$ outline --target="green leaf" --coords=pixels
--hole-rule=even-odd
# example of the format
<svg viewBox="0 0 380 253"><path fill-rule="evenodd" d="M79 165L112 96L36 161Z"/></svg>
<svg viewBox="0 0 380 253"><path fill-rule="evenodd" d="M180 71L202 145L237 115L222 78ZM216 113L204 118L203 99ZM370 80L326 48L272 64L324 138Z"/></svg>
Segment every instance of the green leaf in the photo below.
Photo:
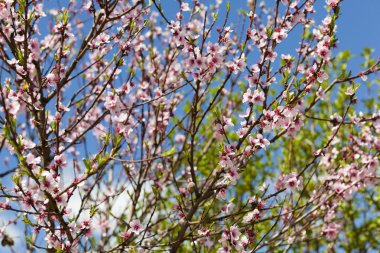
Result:
<svg viewBox="0 0 380 253"><path fill-rule="evenodd" d="M89 174L91 173L93 169L91 165L91 161L88 159L83 158L82 160L84 164L86 169L85 174Z"/></svg>
<svg viewBox="0 0 380 253"><path fill-rule="evenodd" d="M163 155L164 156L170 156L174 155L176 150L175 151L175 147L173 147L169 150L164 152Z"/></svg>
<svg viewBox="0 0 380 253"><path fill-rule="evenodd" d="M63 24L67 24L69 19L69 15L68 10L65 10L62 17L62 22Z"/></svg>
<svg viewBox="0 0 380 253"><path fill-rule="evenodd" d="M23 217L23 221L25 224L33 226L33 224L25 214Z"/></svg>
<svg viewBox="0 0 380 253"><path fill-rule="evenodd" d="M97 208L93 205L91 205L90 210L90 218L92 218L95 214L97 210Z"/></svg>

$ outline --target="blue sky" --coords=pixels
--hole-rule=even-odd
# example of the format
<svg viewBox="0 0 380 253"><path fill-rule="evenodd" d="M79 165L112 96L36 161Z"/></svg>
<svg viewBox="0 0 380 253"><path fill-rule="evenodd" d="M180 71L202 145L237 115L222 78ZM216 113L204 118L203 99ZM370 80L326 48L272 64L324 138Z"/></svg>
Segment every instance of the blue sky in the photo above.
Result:
<svg viewBox="0 0 380 253"><path fill-rule="evenodd" d="M342 9L342 15L338 21L338 35L340 40L339 49L342 50L350 49L357 57L365 46L375 49L375 55L379 55L380 45L380 1L376 0L347 0L343 2ZM361 61L355 58L353 67L358 67Z"/></svg>

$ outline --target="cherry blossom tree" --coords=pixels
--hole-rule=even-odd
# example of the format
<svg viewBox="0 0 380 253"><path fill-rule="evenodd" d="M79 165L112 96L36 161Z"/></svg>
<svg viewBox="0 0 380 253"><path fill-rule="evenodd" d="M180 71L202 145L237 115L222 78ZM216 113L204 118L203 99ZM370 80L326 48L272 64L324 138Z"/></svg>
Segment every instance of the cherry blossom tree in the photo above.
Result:
<svg viewBox="0 0 380 253"><path fill-rule="evenodd" d="M4 250L17 251L20 244L28 252L296 252L334 252L339 249L348 252L367 252L380 250L380 196L379 192L380 112L376 85L380 62L369 48L363 51L362 71L350 71L350 51L339 51L338 21L344 2L339 0L275 0L262 2L249 0L247 9L239 10L222 1L178 0L165 4L157 0L87 0L53 1L31 0L0 0L0 136L2 164L0 168L0 208L1 212L0 239ZM13 238L9 230L14 225L22 230L22 236ZM372 95L359 100L358 93L372 89ZM325 7L316 15L317 4Z"/></svg>

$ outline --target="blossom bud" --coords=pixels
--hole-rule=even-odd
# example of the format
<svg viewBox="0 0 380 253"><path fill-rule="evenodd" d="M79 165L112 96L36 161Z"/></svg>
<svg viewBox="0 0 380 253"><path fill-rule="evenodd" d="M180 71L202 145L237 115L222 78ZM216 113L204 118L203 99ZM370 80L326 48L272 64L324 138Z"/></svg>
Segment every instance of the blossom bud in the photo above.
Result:
<svg viewBox="0 0 380 253"><path fill-rule="evenodd" d="M191 181L191 182L188 183L187 188L188 192L191 193L194 191L195 187L195 183Z"/></svg>

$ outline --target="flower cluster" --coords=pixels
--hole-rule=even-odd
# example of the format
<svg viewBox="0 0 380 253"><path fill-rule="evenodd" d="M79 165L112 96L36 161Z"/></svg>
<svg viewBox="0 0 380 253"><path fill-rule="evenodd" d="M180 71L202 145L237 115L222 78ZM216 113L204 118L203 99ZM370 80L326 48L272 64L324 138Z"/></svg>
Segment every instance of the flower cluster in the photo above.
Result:
<svg viewBox="0 0 380 253"><path fill-rule="evenodd" d="M348 68L350 56L347 51L338 54L337 22L343 1L285 0L269 2L248 1L248 9L237 12L241 1L178 1L178 5L156 0L104 1L67 1L58 5L36 1L0 0L0 159L4 159L0 172L0 210L5 214L0 223L2 246L13 248L23 238L28 250L42 249L51 252L187 251L248 252L267 250L317 251L322 247L339 249L340 245L351 250L370 248L365 243L349 244L356 231L372 231L380 208L374 204L379 197L375 190L379 181L380 115L374 94L358 100L361 81L370 85L380 68L380 60L373 58L370 48L363 51L363 68L358 73ZM351 231L347 225L363 212L369 222L355 222L360 228ZM11 232L19 229L22 223L24 234L11 237ZM371 240L371 247L379 250L380 244ZM345 243L334 243L342 238L347 239ZM365 210L355 202L366 204Z"/></svg>

